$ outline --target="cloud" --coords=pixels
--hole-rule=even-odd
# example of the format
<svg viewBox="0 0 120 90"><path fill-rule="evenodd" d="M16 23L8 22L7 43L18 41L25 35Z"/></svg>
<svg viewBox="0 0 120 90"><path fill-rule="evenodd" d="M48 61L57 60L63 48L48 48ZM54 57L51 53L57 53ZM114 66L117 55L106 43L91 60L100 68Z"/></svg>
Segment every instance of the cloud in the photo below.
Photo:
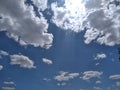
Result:
<svg viewBox="0 0 120 90"><path fill-rule="evenodd" d="M47 78L43 78L43 80L47 82L51 81L51 79Z"/></svg>
<svg viewBox="0 0 120 90"><path fill-rule="evenodd" d="M58 86L64 86L68 83L62 82L64 83L57 83Z"/></svg>
<svg viewBox="0 0 120 90"><path fill-rule="evenodd" d="M37 6L40 11L43 11L48 8L47 7L48 0L32 0L35 6Z"/></svg>
<svg viewBox="0 0 120 90"><path fill-rule="evenodd" d="M16 55L12 55L10 56L11 60L10 64L13 65L18 65L23 68L29 68L27 69L35 68L34 63L33 61L26 56L22 55L20 55L14 54Z"/></svg>
<svg viewBox="0 0 120 90"><path fill-rule="evenodd" d="M116 86L120 87L120 82L116 82Z"/></svg>
<svg viewBox="0 0 120 90"><path fill-rule="evenodd" d="M12 81L7 82L7 81L2 82L6 85L14 85L16 84Z"/></svg>
<svg viewBox="0 0 120 90"><path fill-rule="evenodd" d="M92 78L100 78L103 73L104 72L94 71L86 71L83 73L83 77L81 77L82 79L88 81Z"/></svg>
<svg viewBox="0 0 120 90"><path fill-rule="evenodd" d="M63 81L67 81L71 79L73 79L79 76L79 73L72 73L61 71L60 70L59 75L55 76L54 79L60 82Z"/></svg>
<svg viewBox="0 0 120 90"><path fill-rule="evenodd" d="M93 87L94 90L102 90L102 88L98 87Z"/></svg>
<svg viewBox="0 0 120 90"><path fill-rule="evenodd" d="M0 64L0 70L4 69L3 68L2 64L1 66Z"/></svg>
<svg viewBox="0 0 120 90"><path fill-rule="evenodd" d="M17 88L13 87L2 87L2 90L15 90Z"/></svg>
<svg viewBox="0 0 120 90"><path fill-rule="evenodd" d="M1 50L0 51L0 55L6 56L9 55L8 52Z"/></svg>
<svg viewBox="0 0 120 90"><path fill-rule="evenodd" d="M118 79L119 81L120 77L120 74L115 74L117 75L113 75L109 76L109 79L116 80Z"/></svg>
<svg viewBox="0 0 120 90"><path fill-rule="evenodd" d="M47 31L49 26L46 20L41 12L37 12L40 14L40 17L37 17L35 13L38 11L34 11L34 9L32 5L26 5L25 2L27 0L11 0L13 1L5 0L1 0L0 7L0 15L1 19L0 20L0 31L6 31L7 36L14 39L14 40L18 42L22 45L32 45L36 47L39 47L50 48L52 44L53 39L53 35ZM34 3L36 4L38 2L44 3L46 0L43 2L35 0ZM43 6L42 6L38 8L46 9L46 6L43 8ZM38 3L37 7L40 4Z"/></svg>
<svg viewBox="0 0 120 90"><path fill-rule="evenodd" d="M53 14L52 21L54 24L57 24L55 25L65 30L69 30L70 29L76 32L80 32L81 30L82 25L85 18L84 19L85 13L86 15L85 9L83 4L80 3L83 1L78 1L74 2L73 0L65 0L65 2L63 6L58 6L58 2L57 4L56 2L51 4L51 8L53 12L54 16Z"/></svg>
<svg viewBox="0 0 120 90"><path fill-rule="evenodd" d="M94 59L96 60L103 59L107 57L106 54L102 53L98 53Z"/></svg>
<svg viewBox="0 0 120 90"><path fill-rule="evenodd" d="M85 31L84 38L85 38L84 42L87 44L91 43L93 41L102 45L102 44L110 46L112 46L120 44L120 6L116 6L116 3L110 3L115 1L113 0L85 0L77 2L74 2L74 0L65 0L65 2L63 5L59 6L59 3L52 3L51 8L53 12L52 22L57 26L65 30L72 30L76 32L80 32L83 30ZM118 2L120 2L119 0Z"/></svg>
<svg viewBox="0 0 120 90"><path fill-rule="evenodd" d="M101 84L103 82L99 81L96 81L96 84Z"/></svg>
<svg viewBox="0 0 120 90"><path fill-rule="evenodd" d="M44 58L41 60L45 63L51 65L49 64L53 64L54 63L50 60L46 58Z"/></svg>

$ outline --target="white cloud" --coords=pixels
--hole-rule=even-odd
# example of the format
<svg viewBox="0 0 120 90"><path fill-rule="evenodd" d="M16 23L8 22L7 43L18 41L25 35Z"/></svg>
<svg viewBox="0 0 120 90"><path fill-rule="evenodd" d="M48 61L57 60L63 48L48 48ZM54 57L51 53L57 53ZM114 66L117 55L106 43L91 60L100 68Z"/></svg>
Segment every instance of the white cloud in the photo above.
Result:
<svg viewBox="0 0 120 90"><path fill-rule="evenodd" d="M51 79L45 78L42 79L47 82L51 81Z"/></svg>
<svg viewBox="0 0 120 90"><path fill-rule="evenodd" d="M1 16L0 23L0 31L7 31L7 36L8 36L18 42L22 45L28 45L28 44L32 45L36 47L40 46L45 48L49 48L52 44L53 39L53 35L47 32L48 26L47 20L46 20L41 12L39 12L40 16L41 17L37 17L35 14L35 12L32 5L29 6L25 4L25 0L11 0L13 1L5 0L1 0L0 7L0 18ZM42 5L41 8L43 7ZM44 7L43 9L45 9Z"/></svg>
<svg viewBox="0 0 120 90"><path fill-rule="evenodd" d="M120 74L115 74L117 75L113 75L109 76L109 79L115 80L120 79Z"/></svg>
<svg viewBox="0 0 120 90"><path fill-rule="evenodd" d="M32 0L35 6L36 5L37 6L39 10L44 11L47 7L48 0Z"/></svg>
<svg viewBox="0 0 120 90"><path fill-rule="evenodd" d="M8 52L1 50L0 51L0 55L4 55L5 56L9 55Z"/></svg>
<svg viewBox="0 0 120 90"><path fill-rule="evenodd" d="M98 80L97 82L96 80L96 84L101 84L102 82Z"/></svg>
<svg viewBox="0 0 120 90"><path fill-rule="evenodd" d="M102 53L98 53L94 59L96 60L103 59L107 57L106 54Z"/></svg>
<svg viewBox="0 0 120 90"><path fill-rule="evenodd" d="M62 6L60 7L59 8L58 3L54 2L56 3L52 3L51 8L54 14L52 18L52 22L54 23L59 27L63 29L68 30L70 29L76 32L82 31L81 30L82 25L83 27L82 23L83 25L82 21L83 22L85 18L83 18L85 15L86 14L84 6L82 3L83 2L79 0L79 1L77 0L76 2L73 0L65 0L65 2L63 6L62 8Z"/></svg>
<svg viewBox="0 0 120 90"><path fill-rule="evenodd" d="M82 79L88 81L92 78L100 78L103 73L104 72L94 71L86 71L83 73L83 77L81 77Z"/></svg>
<svg viewBox="0 0 120 90"><path fill-rule="evenodd" d="M4 69L3 68L2 64L1 66L0 64L0 70Z"/></svg>
<svg viewBox="0 0 120 90"><path fill-rule="evenodd" d="M72 73L61 71L60 70L59 75L58 75L53 78L58 81L67 81L71 79L73 79L79 76L79 73Z"/></svg>
<svg viewBox="0 0 120 90"><path fill-rule="evenodd" d="M64 83L57 83L58 86L64 86L68 83L62 82Z"/></svg>
<svg viewBox="0 0 120 90"><path fill-rule="evenodd" d="M7 81L2 82L6 85L14 85L16 84L12 81L7 82L9 81Z"/></svg>
<svg viewBox="0 0 120 90"><path fill-rule="evenodd" d="M10 56L11 60L10 64L13 65L20 65L20 67L31 69L31 68L35 68L34 63L33 61L26 56L22 55L20 55L14 54L16 55L12 55Z"/></svg>
<svg viewBox="0 0 120 90"><path fill-rule="evenodd" d="M49 64L53 64L54 63L50 60L46 58L44 58L41 60L45 63L51 65Z"/></svg>
<svg viewBox="0 0 120 90"><path fill-rule="evenodd" d="M113 1L114 0L85 0L79 1L81 0L76 0L76 2L73 0L65 0L65 4L64 2L63 6L58 6L58 3L53 3L51 6L52 10L54 14L52 18L52 22L56 24L59 27L66 30L72 30L76 32L80 32L80 31L84 30L85 26L87 28L84 35L85 39L85 43L88 44L94 41L100 44L104 44L106 45L113 46L119 44L120 44L120 6L116 6L115 3L109 3Z"/></svg>
<svg viewBox="0 0 120 90"><path fill-rule="evenodd" d="M2 90L15 90L17 88L13 87L2 87Z"/></svg>
<svg viewBox="0 0 120 90"><path fill-rule="evenodd" d="M102 88L98 87L93 87L94 90L102 90Z"/></svg>

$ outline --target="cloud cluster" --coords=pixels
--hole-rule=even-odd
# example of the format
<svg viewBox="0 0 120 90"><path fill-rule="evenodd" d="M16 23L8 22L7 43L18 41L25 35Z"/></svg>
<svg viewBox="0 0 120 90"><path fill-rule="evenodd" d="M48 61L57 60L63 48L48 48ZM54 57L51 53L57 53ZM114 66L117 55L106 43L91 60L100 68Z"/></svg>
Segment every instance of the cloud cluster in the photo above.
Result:
<svg viewBox="0 0 120 90"><path fill-rule="evenodd" d="M51 65L49 64L53 64L54 63L50 60L46 58L44 58L41 60L45 63Z"/></svg>
<svg viewBox="0 0 120 90"><path fill-rule="evenodd" d="M11 60L10 64L13 65L18 65L23 68L29 68L27 69L35 68L34 63L33 61L26 56L22 55L20 55L14 54L16 55L12 55L10 56Z"/></svg>
<svg viewBox="0 0 120 90"><path fill-rule="evenodd" d="M45 11L43 10L47 9L48 0L32 0L35 6L39 8L38 9L41 11Z"/></svg>
<svg viewBox="0 0 120 90"><path fill-rule="evenodd" d="M83 73L83 77L81 77L82 79L88 81L92 78L100 78L103 73L104 72L94 71L86 71Z"/></svg>
<svg viewBox="0 0 120 90"><path fill-rule="evenodd" d="M36 14L37 11L35 11L32 5L28 5L24 2L27 0L11 0L13 1L5 0L1 0L0 7L0 31L6 31L7 36L8 36L18 42L22 45L32 45L36 47L40 46L45 48L49 48L52 44L53 39L53 35L47 32L48 26L47 20L46 20L41 12L37 12L40 14L40 17L37 17ZM40 6L38 8L43 11L44 10L45 10L47 6L46 7L47 0L35 0L33 1L36 6ZM40 5L43 4L43 6Z"/></svg>
<svg viewBox="0 0 120 90"><path fill-rule="evenodd" d="M107 57L106 54L102 53L98 53L94 59L96 60L103 59Z"/></svg>
<svg viewBox="0 0 120 90"><path fill-rule="evenodd" d="M15 85L16 87L15 82L11 81L4 81L3 84L4 86L1 87L2 90L16 90Z"/></svg>
<svg viewBox="0 0 120 90"><path fill-rule="evenodd" d="M60 70L59 75L55 76L54 79L61 82L62 81L70 81L68 80L73 79L79 76L79 73L72 73L61 71Z"/></svg>
<svg viewBox="0 0 120 90"><path fill-rule="evenodd" d="M84 42L87 44L92 43L90 42L94 41L100 44L103 44L111 46L115 45L120 44L120 6L118 5L116 5L116 0L83 0L79 1L77 0L75 4L75 1L73 0L65 0L65 3L61 6L57 5L60 3L56 3L56 2L51 5L51 8L53 12L52 22L56 24L59 27L66 30L72 30L76 32L81 32L79 31L85 30L84 38L85 38ZM118 2L120 2L119 0ZM85 28L87 29L84 29Z"/></svg>

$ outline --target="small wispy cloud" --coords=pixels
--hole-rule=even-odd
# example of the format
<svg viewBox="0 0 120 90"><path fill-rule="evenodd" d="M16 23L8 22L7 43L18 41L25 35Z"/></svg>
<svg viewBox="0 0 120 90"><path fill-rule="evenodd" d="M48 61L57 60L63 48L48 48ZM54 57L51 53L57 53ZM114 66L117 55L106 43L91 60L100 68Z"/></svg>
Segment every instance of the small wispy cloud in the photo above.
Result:
<svg viewBox="0 0 120 90"><path fill-rule="evenodd" d="M45 58L43 58L42 61L47 64L49 64L47 65L53 64L52 60Z"/></svg>

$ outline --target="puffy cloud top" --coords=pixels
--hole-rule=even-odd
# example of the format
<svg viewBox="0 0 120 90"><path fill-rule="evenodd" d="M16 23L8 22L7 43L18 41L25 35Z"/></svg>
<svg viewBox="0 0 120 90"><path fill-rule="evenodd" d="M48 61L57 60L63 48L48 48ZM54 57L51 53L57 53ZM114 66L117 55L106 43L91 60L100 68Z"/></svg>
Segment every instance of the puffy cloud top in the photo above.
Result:
<svg viewBox="0 0 120 90"><path fill-rule="evenodd" d="M106 54L102 53L98 53L94 59L96 60L103 59L107 57Z"/></svg>
<svg viewBox="0 0 120 90"><path fill-rule="evenodd" d="M79 73L71 73L62 71L58 72L61 74L56 76L55 77L54 79L58 81L67 81L71 79L75 79L74 78L79 76Z"/></svg>
<svg viewBox="0 0 120 90"><path fill-rule="evenodd" d="M34 63L33 61L26 56L22 55L20 55L14 54L16 55L11 55L10 57L11 59L11 63L9 64L14 65L20 65L20 67L31 69L31 68L35 68Z"/></svg>
<svg viewBox="0 0 120 90"><path fill-rule="evenodd" d="M37 17L35 13L38 11L35 12L33 6L31 5L29 6L25 4L25 1L27 0L10 0L12 1L6 0L1 0L0 7L0 18L1 16L0 23L0 31L7 31L7 35L11 38L18 42L22 45L27 45L29 44L35 46L35 47L40 46L45 48L49 48L52 44L53 39L53 35L47 32L48 26L47 20L46 20L41 12L37 12L40 14L40 17ZM34 0L37 1L33 3L37 4L35 3L40 2L37 6L41 3L45 3L48 1L46 0ZM43 8L43 6L42 6L38 8L46 9L46 6Z"/></svg>
<svg viewBox="0 0 120 90"><path fill-rule="evenodd" d="M64 2L63 6L59 6L58 3L53 3L51 6L52 10L54 14L52 18L52 22L58 26L59 27L65 30L72 30L76 32L81 32L79 31L85 30L84 38L85 38L84 42L87 44L92 43L90 42L94 41L100 44L104 44L106 45L113 46L119 44L120 44L120 6L115 4L115 0L76 0L76 2L73 1L75 0L65 0L65 4ZM117 1L120 2L119 0ZM84 29L85 28L87 29Z"/></svg>
<svg viewBox="0 0 120 90"><path fill-rule="evenodd" d="M92 71L85 71L83 74L83 75L82 79L85 80L90 80L92 78L100 78L103 73L104 72Z"/></svg>

